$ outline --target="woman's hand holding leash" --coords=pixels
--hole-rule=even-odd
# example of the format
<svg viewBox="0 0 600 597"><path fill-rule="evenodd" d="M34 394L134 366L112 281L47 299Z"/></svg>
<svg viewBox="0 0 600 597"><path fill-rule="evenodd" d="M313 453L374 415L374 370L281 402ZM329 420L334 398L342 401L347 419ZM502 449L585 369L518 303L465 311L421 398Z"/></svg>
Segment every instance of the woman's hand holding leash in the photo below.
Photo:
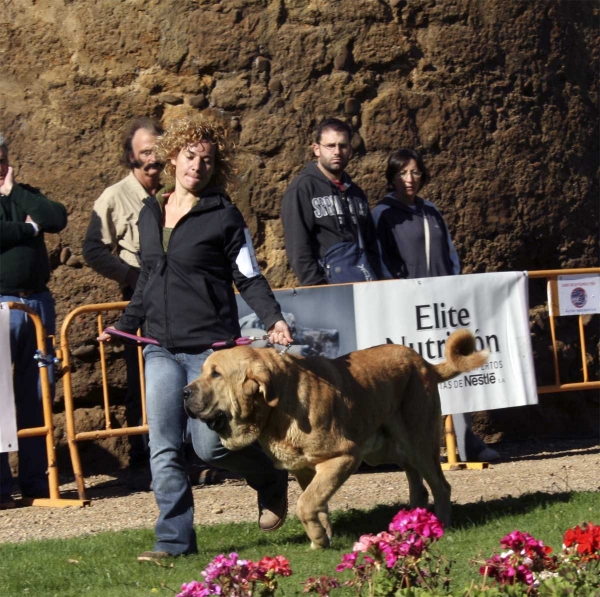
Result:
<svg viewBox="0 0 600 597"><path fill-rule="evenodd" d="M270 344L278 344L286 347L293 343L293 339L289 328L286 322L283 319L278 321L270 328L266 331L269 337Z"/></svg>
<svg viewBox="0 0 600 597"><path fill-rule="evenodd" d="M100 342L110 342L112 338L111 334L106 331L106 329L105 329L96 339ZM115 328L111 326L111 327L107 329L115 329Z"/></svg>

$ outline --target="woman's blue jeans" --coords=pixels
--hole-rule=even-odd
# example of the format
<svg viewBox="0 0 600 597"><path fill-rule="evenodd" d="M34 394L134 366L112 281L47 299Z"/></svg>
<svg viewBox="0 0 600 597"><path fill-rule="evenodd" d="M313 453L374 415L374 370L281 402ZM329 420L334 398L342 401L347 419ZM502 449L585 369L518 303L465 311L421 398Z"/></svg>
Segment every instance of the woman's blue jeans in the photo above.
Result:
<svg viewBox="0 0 600 597"><path fill-rule="evenodd" d="M243 476L251 487L258 491L261 498L267 499L287 489L287 472L276 470L270 460L257 445L233 452L223 447L217 434L197 419L188 419L184 411L183 388L199 376L204 362L213 351L209 350L199 354L175 353L159 346L148 345L144 350L146 390L146 402L149 430L150 461L155 498L159 509L159 516L155 526L157 540L153 549L175 555L198 552L193 523L194 503L184 455L184 439L187 427L190 431L195 451L204 462Z"/></svg>
<svg viewBox="0 0 600 597"><path fill-rule="evenodd" d="M13 365L13 383L18 429L40 427L44 425L41 385L38 364L34 358L37 348L35 326L26 312L13 308L10 312L10 336L11 358ZM48 464L45 436L19 438L19 483L23 495L34 497L48 497L49 491L47 472ZM54 335L56 318L54 299L49 291L31 294L27 298L11 295L0 295L0 302L17 302L25 304L36 312L40 317L48 335ZM5 500L13 492L13 481L7 453L1 453L0 458L0 493ZM55 376L54 365L47 365L52 399L54 396ZM46 356L54 357L52 339L47 339Z"/></svg>

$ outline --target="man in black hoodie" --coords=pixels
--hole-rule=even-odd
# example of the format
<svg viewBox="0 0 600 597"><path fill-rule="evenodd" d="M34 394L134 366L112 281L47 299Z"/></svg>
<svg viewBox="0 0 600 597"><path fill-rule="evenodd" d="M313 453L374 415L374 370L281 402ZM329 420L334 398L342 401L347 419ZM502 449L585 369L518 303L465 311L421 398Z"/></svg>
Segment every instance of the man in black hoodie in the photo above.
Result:
<svg viewBox="0 0 600 597"><path fill-rule="evenodd" d="M47 199L31 186L15 183L13 169L9 164L8 145L0 133L0 302L20 302L34 310L40 316L48 336L55 333L55 303L47 286L50 276L50 266L44 239L45 233L58 233L67 225L67 212L62 204ZM30 317L23 311L15 309L10 311L10 338L14 393L18 429L44 426L38 365L34 358L37 346L35 329ZM46 472L48 467L45 437L39 436L19 439L19 481L23 497L42 498L50 496ZM0 455L0 510L16 506L11 496L13 482L6 452ZM47 369L53 391L54 372L51 364ZM48 341L45 354L53 356L52 342Z"/></svg>
<svg viewBox="0 0 600 597"><path fill-rule="evenodd" d="M318 161L309 163L304 169L290 184L284 196L282 217L287 255L301 286L319 285L341 281L354 282L378 279L379 258L375 230L365 194L344 171L352 155L351 139L352 131L349 125L335 118L323 120L316 130L313 152ZM346 267L347 262L336 261L334 254L341 252L348 254L348 249L361 256L356 263L348 266L348 272L343 280L337 279L335 273Z"/></svg>

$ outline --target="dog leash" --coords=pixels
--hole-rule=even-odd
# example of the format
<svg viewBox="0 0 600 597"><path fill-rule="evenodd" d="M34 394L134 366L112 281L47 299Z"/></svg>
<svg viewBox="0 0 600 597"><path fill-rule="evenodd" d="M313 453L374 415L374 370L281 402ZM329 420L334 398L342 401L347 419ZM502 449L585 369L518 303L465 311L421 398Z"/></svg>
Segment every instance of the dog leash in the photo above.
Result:
<svg viewBox="0 0 600 597"><path fill-rule="evenodd" d="M265 334L262 336L246 336L235 339L224 341L216 342L211 345L212 349L231 348L237 346L248 345L256 341L267 341L270 345L269 334ZM286 345L279 353L281 355L285 354L290 348L291 344Z"/></svg>
<svg viewBox="0 0 600 597"><path fill-rule="evenodd" d="M137 345L141 344L160 345L156 339L132 334L112 328L107 328L103 331L110 335L118 338L127 343L132 343ZM215 342L210 347L214 349L232 348L236 346L250 345L255 341L269 341L269 335L265 334L262 336L246 336L235 339ZM288 343L279 354L284 355L292 345Z"/></svg>

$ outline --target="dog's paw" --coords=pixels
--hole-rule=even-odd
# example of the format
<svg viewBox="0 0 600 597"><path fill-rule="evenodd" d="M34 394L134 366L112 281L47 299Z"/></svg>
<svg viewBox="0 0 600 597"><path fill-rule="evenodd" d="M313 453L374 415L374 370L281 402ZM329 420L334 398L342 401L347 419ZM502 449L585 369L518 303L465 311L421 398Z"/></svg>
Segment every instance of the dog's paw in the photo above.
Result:
<svg viewBox="0 0 600 597"><path fill-rule="evenodd" d="M325 536L317 542L316 543L313 539L311 542L310 548L313 550L330 548L331 542L331 537L327 536Z"/></svg>

